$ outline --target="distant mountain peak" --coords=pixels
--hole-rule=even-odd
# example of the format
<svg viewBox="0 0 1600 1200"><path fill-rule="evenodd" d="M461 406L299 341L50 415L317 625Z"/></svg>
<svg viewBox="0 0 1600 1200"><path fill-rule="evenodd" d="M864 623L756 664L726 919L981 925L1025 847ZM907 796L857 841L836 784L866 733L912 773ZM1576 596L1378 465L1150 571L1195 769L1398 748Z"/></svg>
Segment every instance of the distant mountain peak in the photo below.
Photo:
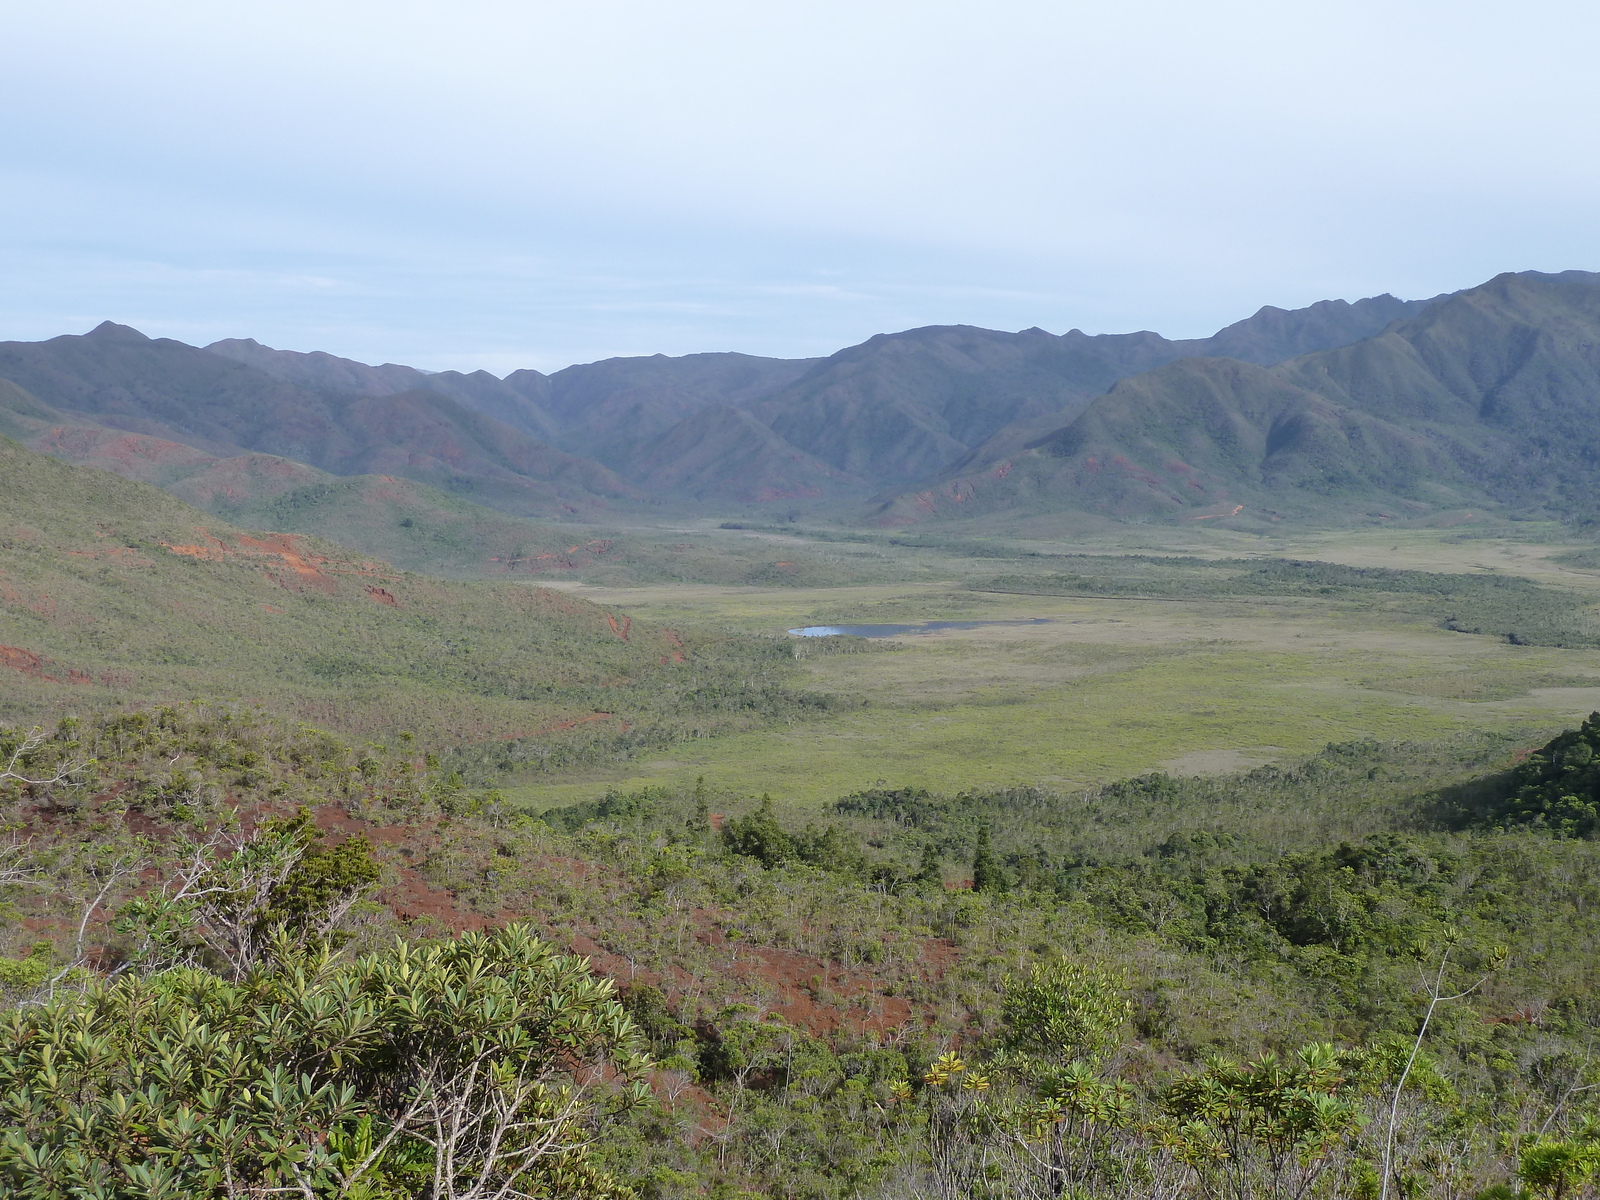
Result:
<svg viewBox="0 0 1600 1200"><path fill-rule="evenodd" d="M97 326L84 336L103 341L144 342L152 340L141 332L129 326L106 320Z"/></svg>

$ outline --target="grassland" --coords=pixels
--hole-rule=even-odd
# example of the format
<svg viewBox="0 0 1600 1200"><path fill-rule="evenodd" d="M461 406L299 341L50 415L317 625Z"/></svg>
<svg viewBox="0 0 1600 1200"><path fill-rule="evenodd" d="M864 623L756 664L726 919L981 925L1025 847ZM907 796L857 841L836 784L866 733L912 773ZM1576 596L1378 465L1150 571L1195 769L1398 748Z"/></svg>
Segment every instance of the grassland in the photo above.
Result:
<svg viewBox="0 0 1600 1200"><path fill-rule="evenodd" d="M851 700L825 719L682 745L642 760L607 765L564 780L521 780L508 794L536 809L588 799L607 787L688 786L698 776L730 798L769 792L783 805L808 810L877 781L947 790L1042 783L1067 791L1151 770L1210 772L1303 755L1333 740L1443 737L1462 730L1521 730L1531 741L1600 707L1600 650L1511 645L1502 638L1450 632L1428 615L1372 600L1301 597L1232 597L1169 601L988 594L965 585L996 567L994 560L952 556L946 563L958 578L944 583L770 589L679 586L621 589L574 586L577 593L651 621L773 634L802 623L1047 618L1048 625L995 627L898 638L883 653L803 656L809 687ZM1417 565L1448 571L1499 569L1563 584L1580 597L1600 594L1596 575L1549 562L1558 546L1464 539L1446 531L1408 531L1404 548L1386 530L1388 550L1363 535L1301 539L1298 554L1360 565Z"/></svg>

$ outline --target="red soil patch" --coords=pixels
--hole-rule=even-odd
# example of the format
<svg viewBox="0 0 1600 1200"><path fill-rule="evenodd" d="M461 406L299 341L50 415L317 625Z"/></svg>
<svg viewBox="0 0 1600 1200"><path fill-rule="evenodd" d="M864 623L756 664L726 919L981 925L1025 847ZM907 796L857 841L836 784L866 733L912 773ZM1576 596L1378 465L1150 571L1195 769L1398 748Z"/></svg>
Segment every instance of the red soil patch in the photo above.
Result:
<svg viewBox="0 0 1600 1200"><path fill-rule="evenodd" d="M127 433L117 436L95 427L53 427L49 433L34 443L34 448L48 454L76 461L91 459L109 460L123 467L121 472L141 479L149 472L141 469L168 466L198 466L213 461L212 457L194 447L141 434Z"/></svg>
<svg viewBox="0 0 1600 1200"><path fill-rule="evenodd" d="M1528 1005L1512 1013L1501 1015L1484 1017L1481 1023L1492 1025L1519 1025L1536 1026L1540 1024L1546 1006L1541 1002Z"/></svg>
<svg viewBox="0 0 1600 1200"><path fill-rule="evenodd" d="M744 945L724 933L718 913L696 909L690 915L690 934L697 943L731 949L734 961L718 971L723 986L730 984L751 997L766 996L766 1009L800 1030L820 1036L844 1030L882 1034L905 1028L917 1020L916 1006L904 997L884 994L884 982L867 970L849 970L817 955L778 946ZM607 951L595 938L606 936L602 930L591 935L579 934L569 939L572 950L588 958L598 971L623 983L648 983L659 987L671 997L696 985L687 972L674 965L662 973L642 969L622 956ZM955 947L942 939L926 939L917 957L923 982L937 982L960 957ZM930 1011L921 1017L924 1024L935 1019Z"/></svg>
<svg viewBox="0 0 1600 1200"><path fill-rule="evenodd" d="M1159 487L1163 482L1150 472L1140 467L1124 456L1118 455L1113 457L1112 464L1121 470L1124 474L1141 482Z"/></svg>
<svg viewBox="0 0 1600 1200"><path fill-rule="evenodd" d="M396 597L385 588L374 585L366 585L366 594L377 602L393 607L399 607Z"/></svg>
<svg viewBox="0 0 1600 1200"><path fill-rule="evenodd" d="M558 570L575 570L592 564L596 558L605 554L613 548L613 541L609 539L596 539L583 544L568 547L564 552L546 552L530 556L492 556L487 560L492 563L500 564L507 573L513 573L521 569L535 574L550 568Z"/></svg>
<svg viewBox="0 0 1600 1200"><path fill-rule="evenodd" d="M83 671L70 669L64 672L65 678L44 673L49 660L33 652L21 648L0 645L0 665L45 682L76 684L93 684L93 678Z"/></svg>
<svg viewBox="0 0 1600 1200"><path fill-rule="evenodd" d="M684 912L683 937L727 951L729 960L714 971L713 987L730 1001L744 996L796 1028L818 1037L846 1030L883 1036L934 1022L935 1011L886 993L887 982L866 969L846 969L826 957L778 946L747 945L728 932L736 928L736 913L693 908ZM390 882L373 897L406 924L422 924L424 932L474 932L520 920L530 921L552 942L588 959L591 971L615 980L622 988L648 982L675 998L703 991L708 980L672 962L660 972L647 971L606 948L607 927L559 930L541 917L539 900L531 897L524 910L487 914L462 906L448 890L429 883L414 864L439 844L443 823L431 821L418 825L385 825L363 822L336 805L323 805L312 811L316 825L336 842L358 834L372 842L389 865ZM627 878L602 865L543 855L539 861L559 887L563 878L627 887ZM918 974L923 983L935 983L960 961L960 952L950 942L929 937L914 948ZM164 827L141 812L127 811L122 815L131 832L160 838ZM267 815L286 815L292 809L260 806L240 815L246 832ZM703 1116L714 1121L709 1095L692 1095ZM95 800L108 800L130 785L124 780ZM41 807L34 818L50 822L54 814Z"/></svg>
<svg viewBox="0 0 1600 1200"><path fill-rule="evenodd" d="M162 543L163 547L173 553L211 562L244 561L275 567L280 564L288 568L288 573L269 571L270 578L288 590L300 591L309 587L330 594L336 588L335 574L351 574L370 576L378 574L377 564L341 562L313 552L304 546L295 534L267 534L260 538L236 533L233 545L201 528L196 528L199 541L188 544Z"/></svg>
<svg viewBox="0 0 1600 1200"><path fill-rule="evenodd" d="M507 740L517 740L521 737L532 737L541 736L551 733L569 730L583 724L612 719L615 714L598 712L591 715L571 720L555 723L537 730L525 735L517 735ZM624 722L624 730L628 726Z"/></svg>
<svg viewBox="0 0 1600 1200"><path fill-rule="evenodd" d="M68 556L89 559L109 558L124 565L138 567L151 567L155 562L131 547L119 546L109 546L100 551L70 550L65 552ZM102 532L96 536L105 537Z"/></svg>
<svg viewBox="0 0 1600 1200"><path fill-rule="evenodd" d="M316 586L331 585L331 581L317 567L330 561L324 557L314 556L308 559L299 549L293 535L271 534L260 540L241 534L236 536L240 547L277 555L303 580Z"/></svg>
<svg viewBox="0 0 1600 1200"><path fill-rule="evenodd" d="M631 617L624 615L620 625L614 616L607 611L605 615L612 631L621 641L628 642L631 628Z"/></svg>
<svg viewBox="0 0 1600 1200"><path fill-rule="evenodd" d="M668 655L663 655L661 659L661 665L667 665L669 661L683 664L686 660L683 643L680 635L673 631L664 631L664 638L673 648Z"/></svg>
<svg viewBox="0 0 1600 1200"><path fill-rule="evenodd" d="M450 891L429 884L409 862L397 858L393 863L398 880L380 890L374 899L390 908L399 920L409 923L423 920L456 933L480 930L516 919L513 914L502 914L497 920L458 906ZM402 826L371 825L358 820L334 806L322 806L313 813L318 828L334 836L334 842L360 833L376 846L417 846L419 841L426 842L433 831Z"/></svg>

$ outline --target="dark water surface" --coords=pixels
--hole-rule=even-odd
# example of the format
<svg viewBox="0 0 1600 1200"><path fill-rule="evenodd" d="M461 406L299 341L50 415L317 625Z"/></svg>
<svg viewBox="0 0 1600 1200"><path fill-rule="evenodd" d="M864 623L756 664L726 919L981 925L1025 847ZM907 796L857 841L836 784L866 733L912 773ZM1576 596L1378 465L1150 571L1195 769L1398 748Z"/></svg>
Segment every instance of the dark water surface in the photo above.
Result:
<svg viewBox="0 0 1600 1200"><path fill-rule="evenodd" d="M1049 619L1037 618L1024 620L932 621L912 624L846 624L810 626L787 630L790 634L803 637L821 637L847 635L869 638L878 638L929 633L944 630L964 630L990 626L1025 626L1049 623Z"/></svg>

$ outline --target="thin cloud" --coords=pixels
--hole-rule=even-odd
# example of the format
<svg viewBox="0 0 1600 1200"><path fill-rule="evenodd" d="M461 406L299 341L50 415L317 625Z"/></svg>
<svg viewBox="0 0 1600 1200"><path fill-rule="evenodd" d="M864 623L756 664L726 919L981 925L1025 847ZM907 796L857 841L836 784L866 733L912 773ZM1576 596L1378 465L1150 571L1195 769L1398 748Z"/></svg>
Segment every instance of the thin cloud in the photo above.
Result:
<svg viewBox="0 0 1600 1200"><path fill-rule="evenodd" d="M284 3L266 6L64 0L10 12L0 55L0 99L11 113L0 212L7 336L42 336L83 315L141 314L162 329L212 326L302 345L311 334L345 339L324 348L360 357L464 366L522 348L539 362L629 347L811 354L896 327L944 322L1204 334L1260 306L1384 292L1424 296L1510 269L1600 266L1600 129L1587 84L1600 11L1578 3L1282 3L1137 0L1121 5L1005 0L981 8L942 0L759 6L712 0L663 7L640 0Z"/></svg>

